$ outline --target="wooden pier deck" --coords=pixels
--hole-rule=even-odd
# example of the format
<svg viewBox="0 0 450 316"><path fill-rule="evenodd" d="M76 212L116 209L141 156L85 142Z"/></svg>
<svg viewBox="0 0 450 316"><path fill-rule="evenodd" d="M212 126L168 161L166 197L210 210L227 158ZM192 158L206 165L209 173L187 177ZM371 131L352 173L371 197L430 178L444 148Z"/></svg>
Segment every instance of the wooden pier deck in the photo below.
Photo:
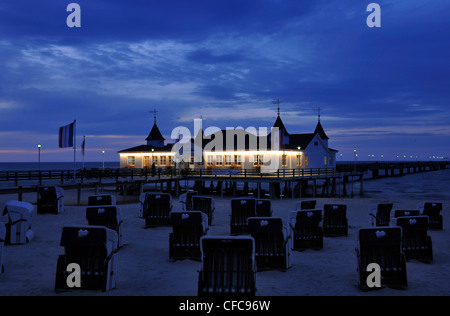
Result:
<svg viewBox="0 0 450 316"><path fill-rule="evenodd" d="M77 190L78 202L80 205L82 190L88 188L93 189L96 194L106 188L113 189L127 201L127 195L138 194L146 191L155 190L169 192L177 196L187 190L192 189L202 194L225 196L252 195L256 197L276 198L331 197L344 197L364 194L363 184L364 180L393 176L400 176L411 173L432 171L450 168L450 162L402 162L337 164L336 169L281 169L271 173L261 173L254 170L200 170L196 171L188 170L175 170L165 171L158 174L152 174L150 169L122 169L118 168L79 170L74 174L74 170L20 171L0 171L0 194L17 194L20 201L24 193L37 192L39 186L59 186L67 190ZM359 192L354 191L354 183L359 183Z"/></svg>

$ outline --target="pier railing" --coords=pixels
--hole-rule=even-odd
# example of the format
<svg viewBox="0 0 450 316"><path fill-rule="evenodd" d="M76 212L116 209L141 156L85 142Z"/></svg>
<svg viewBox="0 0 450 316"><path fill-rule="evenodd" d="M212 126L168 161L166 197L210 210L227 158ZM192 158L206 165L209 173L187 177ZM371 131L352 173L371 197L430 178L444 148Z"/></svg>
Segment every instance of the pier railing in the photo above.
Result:
<svg viewBox="0 0 450 316"><path fill-rule="evenodd" d="M36 170L14 171L0 171L0 182L12 182L17 186L19 182L26 181L37 181L41 184L43 180L58 180L62 183L75 179L82 182L92 179L98 180L107 179L126 179L158 177L170 178L199 177L225 177L274 178L299 177L336 175L336 170L329 168L288 169L281 169L270 172L261 172L257 169L252 170L240 169L200 169L196 170L188 169L165 169L154 171L148 168L139 169L137 168L113 168L97 169L92 169L68 170Z"/></svg>

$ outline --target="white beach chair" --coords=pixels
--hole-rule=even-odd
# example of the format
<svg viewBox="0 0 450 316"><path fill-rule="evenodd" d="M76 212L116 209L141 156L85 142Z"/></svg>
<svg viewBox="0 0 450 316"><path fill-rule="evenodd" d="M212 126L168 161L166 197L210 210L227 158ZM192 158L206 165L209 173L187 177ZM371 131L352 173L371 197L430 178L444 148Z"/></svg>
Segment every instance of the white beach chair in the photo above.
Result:
<svg viewBox="0 0 450 316"><path fill-rule="evenodd" d="M117 262L118 252L118 236L116 231L107 228L103 226L67 226L63 228L60 245L64 247L64 254L58 257L55 285L55 292L59 289L71 289L67 283L67 278L70 273L67 270L68 265L72 263L78 264L80 268L81 289L108 291L116 287Z"/></svg>
<svg viewBox="0 0 450 316"><path fill-rule="evenodd" d="M100 205L96 206L91 206L87 207L86 212L86 217L89 225L100 226L104 226L110 229L115 230L118 234L118 238L119 248L123 246L123 219L122 215L121 208L115 205Z"/></svg>
<svg viewBox="0 0 450 316"><path fill-rule="evenodd" d="M88 197L88 205L91 206L110 205L114 206L115 204L116 206L116 198L114 195L108 194L104 194L100 195L92 195Z"/></svg>
<svg viewBox="0 0 450 316"><path fill-rule="evenodd" d="M37 213L51 213L56 214L64 212L64 189L60 187L54 186L48 186L44 187L38 187Z"/></svg>
<svg viewBox="0 0 450 316"><path fill-rule="evenodd" d="M171 211L171 219L172 231L169 236L169 258L174 259L191 258L196 259L200 259L201 254L200 251L200 238L207 234L209 228L207 215L203 212L199 211Z"/></svg>
<svg viewBox="0 0 450 316"><path fill-rule="evenodd" d="M3 258L4 249L6 234L6 227L4 223L2 222L0 222L0 265L1 273L4 273L4 269Z"/></svg>
<svg viewBox="0 0 450 316"><path fill-rule="evenodd" d="M257 270L255 258L255 242L253 237L249 236L203 236L200 241L202 265L199 272L198 291L198 296L254 296L256 291L256 272Z"/></svg>
<svg viewBox="0 0 450 316"><path fill-rule="evenodd" d="M255 241L255 256L258 270L262 270L266 268L273 268L285 270L291 267L291 258L292 240L289 229L286 226L282 218L270 217L250 217L248 220L248 231Z"/></svg>
<svg viewBox="0 0 450 316"><path fill-rule="evenodd" d="M7 230L5 240L6 244L24 244L31 241L33 237L33 232L31 228L32 215L35 207L31 203L13 200L6 202L5 208L3 213L3 217L1 221L5 224Z"/></svg>
<svg viewBox="0 0 450 316"><path fill-rule="evenodd" d="M179 201L181 205L181 210L193 210L192 207L192 197L198 194L198 192L196 191L187 191L179 196Z"/></svg>

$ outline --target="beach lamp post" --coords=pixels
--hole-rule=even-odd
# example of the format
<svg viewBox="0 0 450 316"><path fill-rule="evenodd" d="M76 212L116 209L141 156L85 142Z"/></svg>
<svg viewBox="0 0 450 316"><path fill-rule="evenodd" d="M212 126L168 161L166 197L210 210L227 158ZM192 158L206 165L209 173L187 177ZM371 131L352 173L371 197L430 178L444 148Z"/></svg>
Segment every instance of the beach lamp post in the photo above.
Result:
<svg viewBox="0 0 450 316"><path fill-rule="evenodd" d="M39 172L41 168L40 167L40 158L41 144L38 144L37 148L38 146L38 164Z"/></svg>
<svg viewBox="0 0 450 316"><path fill-rule="evenodd" d="M104 156L105 152L106 151L102 150L102 169L104 169Z"/></svg>

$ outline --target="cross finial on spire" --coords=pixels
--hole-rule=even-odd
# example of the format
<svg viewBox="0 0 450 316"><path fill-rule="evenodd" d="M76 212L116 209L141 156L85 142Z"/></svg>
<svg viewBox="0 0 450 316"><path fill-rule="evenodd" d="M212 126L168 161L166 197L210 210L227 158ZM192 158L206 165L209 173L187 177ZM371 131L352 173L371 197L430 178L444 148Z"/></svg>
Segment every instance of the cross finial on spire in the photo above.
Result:
<svg viewBox="0 0 450 316"><path fill-rule="evenodd" d="M318 108L318 122L320 122L320 110L321 110L319 106Z"/></svg>
<svg viewBox="0 0 450 316"><path fill-rule="evenodd" d="M277 112L278 118L280 115L280 103L281 103L279 99L275 100L277 101L273 101L273 104L277 104L278 105Z"/></svg>
<svg viewBox="0 0 450 316"><path fill-rule="evenodd" d="M154 116L154 122L156 125L156 113L159 112L155 109L152 111L148 111L151 113L153 112Z"/></svg>

